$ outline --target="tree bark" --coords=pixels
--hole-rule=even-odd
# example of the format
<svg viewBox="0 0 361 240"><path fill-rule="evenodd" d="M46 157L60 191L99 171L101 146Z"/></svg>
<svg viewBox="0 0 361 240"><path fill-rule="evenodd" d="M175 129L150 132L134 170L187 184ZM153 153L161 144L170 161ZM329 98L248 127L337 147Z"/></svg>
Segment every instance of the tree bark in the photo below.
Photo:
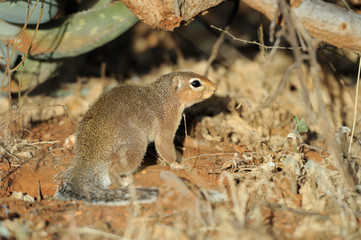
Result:
<svg viewBox="0 0 361 240"><path fill-rule="evenodd" d="M307 30L312 36L330 44L343 48L354 50L361 51L361 15L356 13L319 0L291 0L291 6L296 16L304 25ZM263 14L272 21L275 17L278 7L277 0L241 0L246 4Z"/></svg>
<svg viewBox="0 0 361 240"><path fill-rule="evenodd" d="M198 14L202 12L223 2L225 0L121 0L139 19L151 27L164 30L171 31L175 28L179 26L183 22L189 22Z"/></svg>

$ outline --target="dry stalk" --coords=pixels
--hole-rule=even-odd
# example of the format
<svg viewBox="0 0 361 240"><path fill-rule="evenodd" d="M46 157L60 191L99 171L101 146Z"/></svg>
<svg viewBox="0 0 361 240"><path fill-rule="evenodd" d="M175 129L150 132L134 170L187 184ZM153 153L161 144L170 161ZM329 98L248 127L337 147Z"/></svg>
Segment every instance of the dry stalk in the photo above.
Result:
<svg viewBox="0 0 361 240"><path fill-rule="evenodd" d="M34 34L31 40L29 48L25 55L26 56L23 56L21 61L17 66L10 70L11 72L11 73L16 71L24 62L30 53L32 47L35 41L38 30L40 23L43 11L44 4L44 0L42 0L42 3L40 12L39 16L35 29ZM29 15L29 4L28 6L28 10L27 14L28 14L26 21L22 30L18 37L19 39L23 35L25 30L26 30L28 22L35 9L36 5L38 4L39 0L37 0L37 1L34 5L34 6L32 10ZM14 47L13 49L13 53L15 51ZM19 82L21 82L20 80Z"/></svg>
<svg viewBox="0 0 361 240"><path fill-rule="evenodd" d="M230 27L230 26L238 12L239 2L239 0L235 1L234 2L234 6L227 20L226 25L225 31L222 31L219 37L213 46L211 55L210 56L207 62L206 69L204 73L204 76L208 76L209 71L211 67L211 65L216 58L218 54L220 46L221 46L224 41L226 32ZM212 24L211 27L213 27Z"/></svg>
<svg viewBox="0 0 361 240"><path fill-rule="evenodd" d="M21 62L16 66L14 68L10 68L10 62L13 57L15 53L15 48L12 48L11 54L9 48L9 44L7 44L7 54L6 58L7 64L6 64L4 76L1 82L0 93L1 95L6 76L8 77L8 94L9 102L8 123L8 130L11 134L5 134L4 140L6 144L13 144L15 139L19 134L22 130L22 123L16 120L20 115L20 99L21 101L20 89L18 93L18 100L15 102L12 98L11 94L12 90L11 88L12 76L13 73L18 70L19 67L23 65L23 64L30 52L36 36L40 23L42 15L44 4L44 0L42 0L42 3L38 20L36 26L35 32L33 37L29 48L26 54L22 58ZM37 0L32 9L30 11L30 3L28 3L27 17L23 27L18 37L16 37L20 39L26 29L31 16L34 12L35 8L39 2L39 0ZM22 68L21 73L19 80L19 86L21 86L21 78L23 70ZM13 114L16 109L16 116Z"/></svg>
<svg viewBox="0 0 361 240"><path fill-rule="evenodd" d="M270 106L275 100L285 89L287 85L289 78L290 74L295 70L296 70L298 66L295 64L291 64L293 65L289 66L284 75L281 81L276 89L273 94L266 99L264 103L256 107L254 111L255 112L259 111Z"/></svg>
<svg viewBox="0 0 361 240"><path fill-rule="evenodd" d="M186 151L187 155L189 154L189 150L188 137L187 131L186 116L184 112L183 115L184 127L185 135Z"/></svg>
<svg viewBox="0 0 361 240"><path fill-rule="evenodd" d="M284 47L275 45L271 46L268 46L264 44L260 43L256 41L251 41L243 39L236 37L229 32L228 29L222 29L217 27L213 25L211 25L211 28L213 28L221 32L223 32L229 36L233 40L241 42L245 44L256 45L265 49L265 50L276 49L284 49L288 50L293 48L291 47Z"/></svg>
<svg viewBox="0 0 361 240"><path fill-rule="evenodd" d="M292 47L292 51L296 62L295 63L298 69L297 76L302 89L304 95L303 100L305 105L305 109L308 117L312 119L316 119L314 115L311 108L311 104L308 90L304 82L304 77L302 69L302 64L304 59L307 59L307 55L304 57L299 46L299 39L302 39L302 34L296 24L297 19L295 17L292 13L288 5L285 0L278 1L280 10L282 14L282 18L284 19L286 30L284 36Z"/></svg>
<svg viewBox="0 0 361 240"><path fill-rule="evenodd" d="M357 113L358 99L359 85L360 79L361 61L361 57L360 55L359 64L357 79L355 98L354 111L354 115L352 128L350 141L349 145L348 154L349 156L351 152L351 148L354 134L355 130L356 121Z"/></svg>
<svg viewBox="0 0 361 240"><path fill-rule="evenodd" d="M233 158L234 156L235 155L239 153L237 152L222 152L222 153L206 154L201 154L194 156L192 156L185 158L182 160L183 162L186 161L193 159L202 158L208 158L213 156L215 157L219 156L232 155Z"/></svg>
<svg viewBox="0 0 361 240"><path fill-rule="evenodd" d="M278 1L287 31L286 38L294 48L292 50L297 64L299 68L298 77L301 84L304 96L305 105L307 116L309 121L317 123L322 128L322 133L326 138L328 142L328 147L331 154L335 160L335 164L339 169L346 185L349 190L354 190L355 184L355 174L350 166L342 160L333 134L333 127L325 108L320 89L320 80L318 75L320 68L317 61L316 52L316 46L317 42L311 37L302 24L294 14L285 0L280 0ZM304 59L310 61L311 71L311 75L314 82L314 87L316 94L318 105L317 117L312 110L312 107L307 89L304 83L304 77L301 70L301 65ZM304 50L308 54L303 55L298 47L300 38L304 45ZM321 121L317 121L318 118Z"/></svg>
<svg viewBox="0 0 361 240"><path fill-rule="evenodd" d="M97 237L109 239L122 240L129 239L110 233L104 232L104 231L88 227L78 227L73 230L69 231L72 233L86 235L92 235L95 237Z"/></svg>
<svg viewBox="0 0 361 240"><path fill-rule="evenodd" d="M213 46L212 51L212 52L209 58L208 57L207 65L206 69L203 75L207 77L210 69L211 65L216 58L218 54L219 49L221 45L224 41L226 30L227 32L229 28L229 26L227 26L225 30L225 31L222 31L219 37Z"/></svg>

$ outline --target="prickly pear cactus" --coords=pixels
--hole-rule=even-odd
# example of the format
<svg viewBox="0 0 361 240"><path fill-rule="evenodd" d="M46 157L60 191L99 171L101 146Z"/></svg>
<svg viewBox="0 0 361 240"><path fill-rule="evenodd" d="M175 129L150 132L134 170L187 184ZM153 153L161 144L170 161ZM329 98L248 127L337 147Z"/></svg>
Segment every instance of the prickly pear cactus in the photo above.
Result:
<svg viewBox="0 0 361 240"><path fill-rule="evenodd" d="M29 4L27 0L20 0L16 1L0 1L0 18L5 21L11 23L19 24L23 24L27 21L27 24L37 24L38 20L41 24L49 21L55 17L59 10L59 0L47 0L43 2L40 0L29 0ZM42 12L40 20L39 20L40 12ZM28 7L30 11L28 15Z"/></svg>
<svg viewBox="0 0 361 240"><path fill-rule="evenodd" d="M10 51L15 50L16 54L24 56L28 53L28 56L21 67L13 74L12 91L22 91L33 87L43 82L56 73L56 71L61 64L61 58L77 56L105 44L120 35L135 24L138 20L129 9L128 10L122 2L113 2L110 0L102 0L96 3L92 8L58 19L54 19L60 6L61 1L51 0L44 1L44 5L42 6L43 1L31 0L28 13L28 0L24 1L6 1L0 3L0 45L0 50L6 46ZM6 76L4 76L4 66L2 70L0 62L0 87L4 89L4 86L9 84ZM7 56L4 51L0 51L0 61L7 62ZM30 24L22 32L20 27L11 23L15 23ZM41 7L43 7L42 14L40 18ZM36 24L40 25L36 31ZM26 5L26 11L23 9Z"/></svg>

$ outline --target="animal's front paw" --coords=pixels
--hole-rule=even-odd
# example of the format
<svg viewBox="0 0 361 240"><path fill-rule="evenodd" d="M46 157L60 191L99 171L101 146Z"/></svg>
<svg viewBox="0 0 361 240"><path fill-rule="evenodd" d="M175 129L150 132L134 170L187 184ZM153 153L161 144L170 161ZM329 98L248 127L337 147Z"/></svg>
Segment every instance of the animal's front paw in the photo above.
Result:
<svg viewBox="0 0 361 240"><path fill-rule="evenodd" d="M172 169L176 169L180 170L181 169L185 169L185 165L184 167L183 165L176 162L172 163L171 162L170 166Z"/></svg>
<svg viewBox="0 0 361 240"><path fill-rule="evenodd" d="M134 183L133 177L128 175L121 175L120 178L120 183L122 187L127 187L132 184Z"/></svg>

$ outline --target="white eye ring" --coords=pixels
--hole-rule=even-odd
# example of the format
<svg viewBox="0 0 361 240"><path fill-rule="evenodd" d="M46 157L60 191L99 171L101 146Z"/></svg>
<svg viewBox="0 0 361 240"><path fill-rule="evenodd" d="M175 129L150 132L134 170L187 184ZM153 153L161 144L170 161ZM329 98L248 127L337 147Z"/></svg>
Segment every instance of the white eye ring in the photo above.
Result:
<svg viewBox="0 0 361 240"><path fill-rule="evenodd" d="M203 87L202 80L198 78L191 78L189 81L190 85L192 89L201 89L199 88Z"/></svg>

